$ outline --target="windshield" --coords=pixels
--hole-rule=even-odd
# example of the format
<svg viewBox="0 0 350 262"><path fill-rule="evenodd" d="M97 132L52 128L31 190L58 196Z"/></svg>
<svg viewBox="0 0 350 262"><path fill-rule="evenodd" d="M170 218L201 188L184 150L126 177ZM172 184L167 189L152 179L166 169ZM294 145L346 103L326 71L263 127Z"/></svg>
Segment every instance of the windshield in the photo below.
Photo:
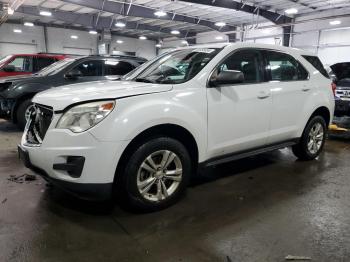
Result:
<svg viewBox="0 0 350 262"><path fill-rule="evenodd" d="M192 48L190 49L178 50L161 55L151 61L146 63L124 78L125 80L129 80L141 82L168 84L178 84L183 83L191 79L199 73L222 49L210 48Z"/></svg>
<svg viewBox="0 0 350 262"><path fill-rule="evenodd" d="M5 56L0 58L0 65L4 63L6 61L12 56L10 54L9 56Z"/></svg>
<svg viewBox="0 0 350 262"><path fill-rule="evenodd" d="M63 68L75 61L75 59L70 58L66 58L68 59L61 60L52 64L49 66L43 69L37 73L36 74L36 75L45 76L52 75L58 72Z"/></svg>

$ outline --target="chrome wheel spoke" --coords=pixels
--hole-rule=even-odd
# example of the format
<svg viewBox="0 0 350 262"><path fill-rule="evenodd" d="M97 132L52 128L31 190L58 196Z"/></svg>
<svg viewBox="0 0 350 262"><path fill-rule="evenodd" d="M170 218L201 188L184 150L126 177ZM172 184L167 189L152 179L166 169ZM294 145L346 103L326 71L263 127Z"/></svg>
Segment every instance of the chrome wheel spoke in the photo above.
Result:
<svg viewBox="0 0 350 262"><path fill-rule="evenodd" d="M139 183L138 182L138 186L141 190L141 194L144 194L148 192L155 182L156 180L156 178L152 177L148 179Z"/></svg>
<svg viewBox="0 0 350 262"><path fill-rule="evenodd" d="M157 185L157 196L158 202L160 199L161 201L163 196L162 191L163 191L162 188L161 180L158 180Z"/></svg>
<svg viewBox="0 0 350 262"><path fill-rule="evenodd" d="M142 163L141 168L144 168L142 169L146 170L151 173L155 173L157 171L154 169L146 163L146 161Z"/></svg>
<svg viewBox="0 0 350 262"><path fill-rule="evenodd" d="M167 190L166 186L163 180L160 179L160 182L161 184L164 197L167 198L169 196Z"/></svg>

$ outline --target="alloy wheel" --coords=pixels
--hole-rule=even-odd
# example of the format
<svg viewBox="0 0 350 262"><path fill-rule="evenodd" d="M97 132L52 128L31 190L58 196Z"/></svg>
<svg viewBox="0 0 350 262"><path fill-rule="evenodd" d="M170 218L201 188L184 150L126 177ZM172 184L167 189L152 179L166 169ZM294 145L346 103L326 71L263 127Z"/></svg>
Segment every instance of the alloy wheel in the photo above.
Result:
<svg viewBox="0 0 350 262"><path fill-rule="evenodd" d="M158 202L166 199L170 197L176 191L180 184L182 179L183 170L181 161L179 157L173 152L168 150L161 150L153 153L148 156L142 163L139 168L137 176L137 186L140 194L146 199L153 202Z"/></svg>
<svg viewBox="0 0 350 262"><path fill-rule="evenodd" d="M317 122L317 123L314 124L310 130L309 133L307 144L308 150L311 154L317 154L321 148L323 144L324 140L324 129L322 125L322 124Z"/></svg>

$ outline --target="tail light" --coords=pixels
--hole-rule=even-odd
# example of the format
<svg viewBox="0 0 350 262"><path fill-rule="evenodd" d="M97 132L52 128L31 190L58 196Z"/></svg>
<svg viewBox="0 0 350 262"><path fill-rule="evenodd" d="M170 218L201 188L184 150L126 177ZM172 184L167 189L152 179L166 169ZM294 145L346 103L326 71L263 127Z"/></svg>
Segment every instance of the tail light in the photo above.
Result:
<svg viewBox="0 0 350 262"><path fill-rule="evenodd" d="M336 85L333 81L331 85L331 87L334 95L335 97L336 91Z"/></svg>

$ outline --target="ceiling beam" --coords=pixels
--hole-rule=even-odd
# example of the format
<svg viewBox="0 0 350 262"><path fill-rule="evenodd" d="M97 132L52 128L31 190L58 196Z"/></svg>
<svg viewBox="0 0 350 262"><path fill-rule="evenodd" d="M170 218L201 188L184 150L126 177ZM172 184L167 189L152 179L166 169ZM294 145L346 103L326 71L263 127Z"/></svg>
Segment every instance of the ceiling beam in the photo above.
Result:
<svg viewBox="0 0 350 262"><path fill-rule="evenodd" d="M278 13L267 10L257 6L254 6L240 2L238 2L230 0L180 0L180 2L185 2L195 4L200 4L214 7L218 7L240 11L253 14L258 14L268 20L276 24L290 23L293 19L289 17Z"/></svg>
<svg viewBox="0 0 350 262"><path fill-rule="evenodd" d="M181 22L204 26L218 31L229 31L233 30L233 27L228 25L220 28L215 26L215 22L210 21L203 19L199 17L192 17L175 13L176 12L166 12L167 15L163 17L155 17L154 12L158 10L158 9L137 5L130 3L120 2L116 1L100 0L60 0L63 2L82 6L94 9L121 15L125 16L146 18L172 21Z"/></svg>
<svg viewBox="0 0 350 262"><path fill-rule="evenodd" d="M99 30L111 29L111 25L113 28L113 17L99 17L95 14L92 15L88 14L80 14L72 12L63 11L50 9L49 11L53 14L50 18L54 20L58 20L72 25L77 24L81 25L89 29L93 28ZM122 29L143 30L162 33L171 35L171 29L167 28L163 28L160 26L153 26L145 24L140 24L136 22L127 22L125 27ZM27 15L40 16L40 10L35 7L31 6L21 6L15 11ZM183 30L179 30L181 34L177 37L184 38L188 32Z"/></svg>

